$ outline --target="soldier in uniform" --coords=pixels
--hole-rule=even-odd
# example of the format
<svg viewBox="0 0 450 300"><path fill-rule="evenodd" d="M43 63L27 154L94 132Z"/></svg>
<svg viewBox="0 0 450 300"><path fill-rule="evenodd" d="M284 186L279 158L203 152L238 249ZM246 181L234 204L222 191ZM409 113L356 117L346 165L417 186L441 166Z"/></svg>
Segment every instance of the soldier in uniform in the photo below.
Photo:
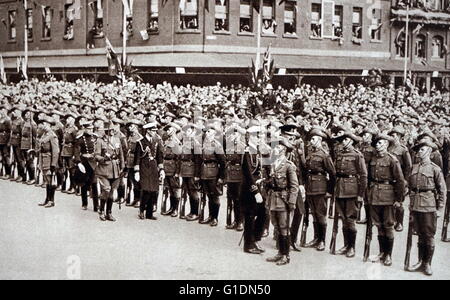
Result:
<svg viewBox="0 0 450 300"><path fill-rule="evenodd" d="M4 179L8 179L11 174L10 156L9 145L11 130L11 121L7 114L6 108L2 107L0 109L0 156L1 162L4 172L2 171Z"/></svg>
<svg viewBox="0 0 450 300"><path fill-rule="evenodd" d="M115 221L115 219L112 215L113 193L118 187L121 181L121 177L125 176L125 164L122 146L120 139L115 134L113 124L109 122L106 123L104 128L105 134L102 138L97 141L95 149L95 159L98 163L97 167L95 171L101 188L100 201L99 217L101 221ZM105 203L106 205L106 217L105 214Z"/></svg>
<svg viewBox="0 0 450 300"><path fill-rule="evenodd" d="M363 155L352 146L358 143L362 140L350 131L346 131L340 136L335 139L341 143L342 149L337 153L336 162L336 177L337 177L335 189L336 207L337 211L343 222L343 226L342 230L344 238L344 246L336 252L339 255L345 255L350 258L355 256L355 244L357 232L355 224L359 207L363 204L363 199L367 185L367 170Z"/></svg>
<svg viewBox="0 0 450 300"><path fill-rule="evenodd" d="M181 130L181 128L178 124L171 122L164 127L166 139L164 142L164 157L165 185L168 189L170 202L170 209L165 212L161 211L161 215L171 215L171 217L178 217L178 207L181 197L181 188L180 167L179 162L180 164L179 156L181 152L181 143L177 137L177 132Z"/></svg>
<svg viewBox="0 0 450 300"><path fill-rule="evenodd" d="M79 122L83 129L80 130L76 138L74 152L74 163L77 167L76 173L79 181L81 187L82 209L87 211L88 199L88 190L91 189L93 201L93 208L94 212L98 212L98 192L95 175L96 164L95 155L95 147L98 137L93 131L94 127L91 120L83 120Z"/></svg>
<svg viewBox="0 0 450 300"><path fill-rule="evenodd" d="M380 252L374 260L383 262L384 266L392 266L392 261L391 257L394 241L394 226L395 222L394 213L394 208L400 206L399 199L403 199L404 189L404 179L400 164L395 156L387 151L389 143L394 141L390 136L383 134L378 134L373 139L372 145L376 148L376 153L369 162L368 175L368 204L370 208L370 214L372 222L378 228L378 237Z"/></svg>
<svg viewBox="0 0 450 300"><path fill-rule="evenodd" d="M37 126L32 117L33 110L30 108L26 108L22 113L22 117L24 120L21 130L21 141L20 145L21 153L21 163L23 170L23 182L27 181L26 180L26 175L27 171L29 180L25 183L32 185L35 181L35 171L34 160L36 153L35 148L37 132L36 133Z"/></svg>
<svg viewBox="0 0 450 300"><path fill-rule="evenodd" d="M365 127L362 131L362 143L359 145L358 150L363 154L367 169L369 168L369 164L372 158L376 153L376 151L372 144L373 139L377 133L377 131L376 130L369 127ZM358 224L366 224L367 220L368 213L367 198L367 192L364 197L365 197L364 206L366 219L361 219L361 217L355 222ZM360 209L359 215L361 216L362 215L361 210Z"/></svg>
<svg viewBox="0 0 450 300"><path fill-rule="evenodd" d="M12 180L19 182L23 181L24 173L21 162L22 161L20 147L22 127L23 125L23 120L21 117L21 110L16 107L11 109L11 129L10 140L9 145L10 143L13 158L14 162L17 166L18 176L14 179L15 174L11 174Z"/></svg>
<svg viewBox="0 0 450 300"><path fill-rule="evenodd" d="M64 128L62 148L61 152L63 176L63 185L62 192L70 194L74 194L75 192L74 171L75 173L74 154L74 147L78 130L75 124L76 115L72 113L66 113L66 123ZM68 178L70 181L70 187L67 189L66 183Z"/></svg>
<svg viewBox="0 0 450 300"><path fill-rule="evenodd" d="M306 197L314 220L313 224L314 230L314 239L304 246L316 248L319 251L323 251L325 247L327 224L327 198L330 198L333 192L335 183L336 171L330 154L322 148L322 142L328 139L328 135L324 129L319 127L313 127L309 133L311 147L306 158Z"/></svg>
<svg viewBox="0 0 450 300"><path fill-rule="evenodd" d="M136 207L140 200L141 194L140 183L135 180L134 162L135 160L136 146L137 148L139 141L143 140L143 136L139 133L139 127L142 123L136 119L132 119L128 121L128 133L129 131L127 142L128 147L127 148L127 153L125 158L126 160L126 167L128 170L128 186L133 185L133 190L134 198L132 203L130 203L130 200L127 196L127 206L132 206Z"/></svg>
<svg viewBox="0 0 450 300"><path fill-rule="evenodd" d="M437 150L437 145L428 140L423 140L417 142L413 149L418 152L419 162L413 165L411 173L408 180L410 191L410 204L409 208L414 225L414 228L418 235L418 254L419 260L417 264L407 268L407 271L413 272L420 271L427 275L432 276L431 264L434 253L435 247L434 237L436 232L436 223L437 217L441 216L447 193L444 177L441 169L431 161L430 156L433 150Z"/></svg>
<svg viewBox="0 0 450 300"><path fill-rule="evenodd" d="M141 220L146 219L156 220L157 219L153 214L153 207L157 201L160 182L163 182L165 177L164 164L163 166L164 156L162 140L157 133L157 122L150 122L143 126L145 133L144 139L138 141L138 145L136 148L134 167L135 173L135 180L140 183L142 193L139 217Z"/></svg>
<svg viewBox="0 0 450 300"><path fill-rule="evenodd" d="M245 145L243 142L243 137L245 138L246 131L235 123L227 129L225 134L226 142L226 157L225 178L225 182L227 185L227 208L232 207L231 211L227 209L227 222L226 229L234 229L241 232L244 229L239 198L240 185L243 179L242 167L243 153L245 149ZM232 210L234 213L234 221L228 225L228 220L232 220L230 215Z"/></svg>
<svg viewBox="0 0 450 300"><path fill-rule="evenodd" d="M56 204L54 199L57 183L54 177L58 164L59 152L59 148L58 139L55 133L51 130L51 125L54 125L54 120L50 117L47 116L42 119L44 133L39 140L39 149L38 147L39 155L39 166L40 166L46 188L46 198L44 202L38 205L48 208L52 207Z"/></svg>
<svg viewBox="0 0 450 300"><path fill-rule="evenodd" d="M404 129L396 125L388 134L393 137L394 141L388 149L389 152L395 155L400 163L403 172L404 178L408 178L411 171L412 163L411 155L406 147L400 142L405 133ZM404 209L402 205L395 208L395 217L396 223L394 229L399 232L403 231ZM404 199L398 199L397 203L402 203Z"/></svg>
<svg viewBox="0 0 450 300"><path fill-rule="evenodd" d="M270 173L265 184L268 190L268 205L270 209L271 221L277 233L279 249L278 253L273 257L265 259L269 262L276 262L277 265L284 265L290 262L289 252L290 248L289 239L289 233L290 215L293 214L297 201L299 186L295 165L286 158L286 152L288 148L294 148L291 144L284 139L272 141L275 146L272 152L272 157L273 161L270 169Z"/></svg>
<svg viewBox="0 0 450 300"><path fill-rule="evenodd" d="M207 219L198 221L201 224L208 224L211 226L218 226L218 218L220 207L219 190L218 185L223 184L225 173L225 158L223 144L216 140L216 134L220 132L221 129L215 124L212 123L207 125L206 130L205 138L203 142L203 150L198 161L199 166L197 169L199 172L196 177L200 179L202 184L203 192L208 197L209 216Z"/></svg>

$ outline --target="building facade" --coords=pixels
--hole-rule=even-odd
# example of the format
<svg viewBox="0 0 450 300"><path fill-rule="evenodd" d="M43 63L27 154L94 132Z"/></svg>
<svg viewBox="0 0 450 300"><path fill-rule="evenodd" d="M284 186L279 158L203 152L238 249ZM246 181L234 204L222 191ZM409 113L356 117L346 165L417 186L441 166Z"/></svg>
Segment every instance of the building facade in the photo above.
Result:
<svg viewBox="0 0 450 300"><path fill-rule="evenodd" d="M259 11L254 0L28 0L26 9L22 0L0 0L0 48L10 80L17 80L17 57L24 56L26 34L28 51L28 73L32 76L42 76L46 71L69 80L91 73L97 80L109 80L105 47L107 38L119 55L123 50L123 32L125 28L127 58L139 69L144 80L153 82L166 79L204 83L217 80L246 83L248 68L256 56L258 28L258 10L261 14L261 54L270 46L276 69L275 84L292 85L296 83L344 83L359 82L369 69L378 68L396 84L402 83L406 55L407 67L415 81L430 88L450 85L450 56L448 52L450 36L450 0L413 0L412 7L408 10L409 28L406 32L406 8L401 0L263 0ZM409 47L405 47L407 34Z"/></svg>

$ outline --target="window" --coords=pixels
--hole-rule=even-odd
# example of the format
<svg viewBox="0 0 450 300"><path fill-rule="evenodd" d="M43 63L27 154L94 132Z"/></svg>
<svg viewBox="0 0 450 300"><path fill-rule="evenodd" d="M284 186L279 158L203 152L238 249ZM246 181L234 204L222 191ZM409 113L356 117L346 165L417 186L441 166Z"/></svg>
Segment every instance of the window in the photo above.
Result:
<svg viewBox="0 0 450 300"><path fill-rule="evenodd" d="M335 7L333 21L333 33L334 37L338 38L342 38L343 36L343 31L342 27L343 21L343 6L337 5Z"/></svg>
<svg viewBox="0 0 450 300"><path fill-rule="evenodd" d="M215 3L215 31L229 31L229 22L228 15L229 17L228 10L228 0L216 0Z"/></svg>
<svg viewBox="0 0 450 300"><path fill-rule="evenodd" d="M353 43L358 44L360 44L362 40L362 8L358 7L354 7L353 9L352 20L352 39Z"/></svg>
<svg viewBox="0 0 450 300"><path fill-rule="evenodd" d="M159 0L150 0L150 5L149 16L148 27L147 29L148 33L154 33L159 31Z"/></svg>
<svg viewBox="0 0 450 300"><path fill-rule="evenodd" d="M276 30L277 24L275 20L275 10L274 3L276 3L272 0L263 0L262 15L262 33L265 34L275 34Z"/></svg>
<svg viewBox="0 0 450 300"><path fill-rule="evenodd" d="M100 38L104 37L103 24L103 0L96 0L92 2L89 2L89 5L94 15L94 25L90 32L95 38Z"/></svg>
<svg viewBox="0 0 450 300"><path fill-rule="evenodd" d="M432 40L432 58L441 58L441 59L445 57L444 44L444 39L440 36L434 36Z"/></svg>
<svg viewBox="0 0 450 300"><path fill-rule="evenodd" d="M16 19L17 11L15 10L13 10L8 12L8 38L11 40L16 40L17 31L16 28Z"/></svg>
<svg viewBox="0 0 450 300"><path fill-rule="evenodd" d="M240 0L240 22L239 31L242 32L246 32L250 33L253 32L253 25L252 18L253 20L252 11L251 0Z"/></svg>
<svg viewBox="0 0 450 300"><path fill-rule="evenodd" d="M405 46L406 38L403 28L398 34L396 40L395 39L396 52L396 56L401 57L405 57Z"/></svg>
<svg viewBox="0 0 450 300"><path fill-rule="evenodd" d="M66 40L72 40L74 37L74 23L73 23L75 16L75 7L71 4L67 4L64 6L65 24L65 29L63 39Z"/></svg>
<svg viewBox="0 0 450 300"><path fill-rule="evenodd" d="M199 0L180 0L180 29L198 29L198 8L197 1Z"/></svg>
<svg viewBox="0 0 450 300"><path fill-rule="evenodd" d="M52 11L49 6L44 6L46 7L42 7L43 17L43 25L42 38L46 39L50 39L51 37L51 29L52 15Z"/></svg>
<svg viewBox="0 0 450 300"><path fill-rule="evenodd" d="M419 35L416 37L415 46L415 51L414 53L417 58L425 59L426 57L426 37L423 35Z"/></svg>
<svg viewBox="0 0 450 300"><path fill-rule="evenodd" d="M26 26L27 36L29 40L33 39L33 10L31 9L27 9L26 12Z"/></svg>
<svg viewBox="0 0 450 300"><path fill-rule="evenodd" d="M285 34L296 35L296 19L297 5L296 1L285 1L284 20L284 32Z"/></svg>
<svg viewBox="0 0 450 300"><path fill-rule="evenodd" d="M311 37L318 38L322 37L321 36L321 22L322 24L321 17L321 4L314 3L312 4L311 15Z"/></svg>
<svg viewBox="0 0 450 300"><path fill-rule="evenodd" d="M372 23L370 27L370 32L371 40L381 41L381 29L382 25L381 14L381 10L379 9L373 9L372 12Z"/></svg>
<svg viewBox="0 0 450 300"><path fill-rule="evenodd" d="M126 17L125 15L126 21L126 26L125 24L126 32L126 38L129 39L129 37L133 36L133 5L134 1L132 0L125 0L127 6L123 6L123 8L125 11ZM123 30L121 33L122 37L123 35Z"/></svg>

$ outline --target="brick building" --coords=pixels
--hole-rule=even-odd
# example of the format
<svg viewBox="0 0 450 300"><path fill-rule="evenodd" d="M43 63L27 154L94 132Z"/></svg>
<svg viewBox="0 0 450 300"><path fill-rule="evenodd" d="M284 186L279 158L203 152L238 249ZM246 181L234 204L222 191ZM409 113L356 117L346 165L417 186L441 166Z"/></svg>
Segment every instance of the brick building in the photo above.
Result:
<svg viewBox="0 0 450 300"><path fill-rule="evenodd" d="M261 52L270 44L276 68L275 84L290 86L296 83L309 82L321 84L358 82L368 69L379 68L396 84L402 83L405 51L405 22L406 10L401 0L262 0ZM146 81L155 82L167 79L177 82L212 83L218 80L226 83L247 82L247 71L256 52L258 15L250 0L127 0L131 7L126 13L127 54ZM122 52L123 7L122 0L28 0L26 12L22 0L0 0L0 52L4 58L9 80L17 80L16 57L24 55L24 36L27 32L29 54L28 73L32 76L42 76L47 66L55 76L70 80L89 74L102 81L110 80L105 53L105 37L109 38L117 53ZM450 36L450 0L414 0L409 15L409 28L408 67L415 81L429 88L434 86L450 86L450 56L448 52Z"/></svg>

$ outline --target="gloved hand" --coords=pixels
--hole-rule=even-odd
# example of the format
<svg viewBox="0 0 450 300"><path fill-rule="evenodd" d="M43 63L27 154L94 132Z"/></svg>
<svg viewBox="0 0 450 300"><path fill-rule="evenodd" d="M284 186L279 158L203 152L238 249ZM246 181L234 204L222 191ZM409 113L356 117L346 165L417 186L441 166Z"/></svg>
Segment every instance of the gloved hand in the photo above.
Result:
<svg viewBox="0 0 450 300"><path fill-rule="evenodd" d="M162 170L160 172L159 178L161 181L164 180L165 176L165 172L166 171Z"/></svg>
<svg viewBox="0 0 450 300"><path fill-rule="evenodd" d="M81 163L79 163L78 166L79 170L84 174L86 173L86 170L83 164Z"/></svg>
<svg viewBox="0 0 450 300"><path fill-rule="evenodd" d="M258 192L255 196L255 199L258 204L264 203L263 202L263 198L261 194L259 193Z"/></svg>
<svg viewBox="0 0 450 300"><path fill-rule="evenodd" d="M398 208L402 207L402 203L397 201L393 203L395 204L394 205L393 204L394 208Z"/></svg>
<svg viewBox="0 0 450 300"><path fill-rule="evenodd" d="M218 184L221 185L223 184L223 179L219 178L217 181Z"/></svg>
<svg viewBox="0 0 450 300"><path fill-rule="evenodd" d="M304 185L300 185L299 187L299 191L302 198L304 201L306 198L306 191Z"/></svg>
<svg viewBox="0 0 450 300"><path fill-rule="evenodd" d="M138 182L140 181L140 176L139 172L136 172L134 175L134 177L137 183Z"/></svg>

